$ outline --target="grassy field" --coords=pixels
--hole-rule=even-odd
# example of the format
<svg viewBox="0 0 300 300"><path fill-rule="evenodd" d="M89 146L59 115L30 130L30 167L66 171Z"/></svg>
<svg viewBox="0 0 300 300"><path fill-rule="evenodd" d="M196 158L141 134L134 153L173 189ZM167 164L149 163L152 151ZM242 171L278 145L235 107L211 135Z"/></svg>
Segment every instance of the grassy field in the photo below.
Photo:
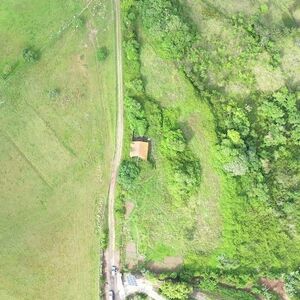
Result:
<svg viewBox="0 0 300 300"><path fill-rule="evenodd" d="M207 252L211 251L219 244L220 233L222 229L222 222L220 214L219 200L222 192L222 187L219 175L213 162L216 159L214 149L216 141L216 137L214 133L214 124L213 117L207 105L203 102L199 102L198 98L191 84L178 72L173 64L159 58L144 38L141 56L142 66L142 72L146 82L146 91L152 98L157 100L163 107L173 107L180 110L180 125L188 139L190 148L197 156L201 160L202 178L202 182L198 194L189 199L186 204L179 207L172 205L172 199L167 200L165 197L157 197L157 191L153 192L149 192L147 199L150 207L152 206L152 213L146 214L152 218L156 228L157 236L150 231L154 237L160 237L151 239L149 245L161 244L170 245L176 252L168 255L178 255L196 251ZM164 173L163 164L157 162L157 170L160 175L156 182L163 182ZM163 234L160 224L165 222L173 225ZM192 232L192 237L186 238L189 236L188 232ZM156 211L164 212L157 215ZM138 208L135 212L138 214ZM172 241L168 242L171 237Z"/></svg>
<svg viewBox="0 0 300 300"><path fill-rule="evenodd" d="M0 208L0 299L96 299L99 292L99 253L102 236L103 220L115 130L115 77L113 16L111 1L93 1L86 7L88 2L70 0L64 1L0 1L0 34L2 41L0 48L0 73L10 68L10 74L0 79L0 163ZM37 62L28 63L23 60L22 51L29 46L38 51L40 57ZM109 56L105 62L98 62L96 55L97 49L105 45L109 50ZM48 95L51 90L57 90L56 98ZM79 12L81 20L77 24Z"/></svg>

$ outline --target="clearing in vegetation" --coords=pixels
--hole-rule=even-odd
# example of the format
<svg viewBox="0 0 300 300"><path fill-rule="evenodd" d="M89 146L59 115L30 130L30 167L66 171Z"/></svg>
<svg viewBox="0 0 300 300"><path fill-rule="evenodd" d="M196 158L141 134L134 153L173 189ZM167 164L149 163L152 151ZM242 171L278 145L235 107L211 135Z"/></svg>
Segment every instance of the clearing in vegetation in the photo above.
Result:
<svg viewBox="0 0 300 300"><path fill-rule="evenodd" d="M236 6L236 1L150 0L123 1L123 18L126 96L125 105L128 146L132 135L151 137L151 158L149 163L138 160L128 160L128 150L124 152L124 167L131 175L130 180L124 183L124 172L120 172L120 183L118 208L120 245L125 248L128 243L135 243L141 271L151 263L160 262L171 256L184 258L182 272L159 276L168 283L165 293L181 291L181 296L175 299L185 299L187 290L175 285L179 280L194 285L216 297L233 298L234 290L226 291L229 286L246 290L240 290L243 299L251 299L256 295L263 295L269 299L276 299L276 295L261 284L260 278L265 277L285 280L285 291L292 297L299 298L299 254L300 248L299 225L300 136L299 89L299 23L295 15L299 7L296 1L272 1L266 4L259 1L242 1ZM124 203L129 201L135 204L129 218L123 219Z"/></svg>
<svg viewBox="0 0 300 300"><path fill-rule="evenodd" d="M99 266L100 246L104 247L103 222L115 130L115 76L113 10L111 1L102 0L86 1L69 0L65 1L19 1L1 1L0 6L0 113L1 126L0 131L0 192L1 196L0 203L0 299L96 299L99 294Z"/></svg>

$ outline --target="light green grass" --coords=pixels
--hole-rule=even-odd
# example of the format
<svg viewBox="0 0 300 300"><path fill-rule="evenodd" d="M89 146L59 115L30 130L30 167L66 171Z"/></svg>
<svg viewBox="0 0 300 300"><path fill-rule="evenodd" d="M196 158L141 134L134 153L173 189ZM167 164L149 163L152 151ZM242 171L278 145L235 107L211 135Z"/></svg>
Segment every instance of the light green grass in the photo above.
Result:
<svg viewBox="0 0 300 300"><path fill-rule="evenodd" d="M96 15L91 9L100 1L95 1L84 14L86 25L81 30L76 30L71 26L58 38L47 45L46 39L86 5L83 1L70 1L63 2L57 1L31 1L2 1L0 5L0 32L5 34L6 44L0 44L0 65L19 60L22 65L6 80L0 79L0 117L1 121L0 140L1 149L0 156L1 165L0 174L0 229L0 299L97 299L99 292L99 281L100 233L103 227L105 203L114 143L115 121L115 72L113 15L110 1L103 1ZM39 49L43 48L40 60L32 65L22 62L22 48L27 45L32 45ZM96 57L96 49L104 45L110 49L109 58L103 63L98 63ZM57 87L61 92L57 98L49 99L46 91Z"/></svg>

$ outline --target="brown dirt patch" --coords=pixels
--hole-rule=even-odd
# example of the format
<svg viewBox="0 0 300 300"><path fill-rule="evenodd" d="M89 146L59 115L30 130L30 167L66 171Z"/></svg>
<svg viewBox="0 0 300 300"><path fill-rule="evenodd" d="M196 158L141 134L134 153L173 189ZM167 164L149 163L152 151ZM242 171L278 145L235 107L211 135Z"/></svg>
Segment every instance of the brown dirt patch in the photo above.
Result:
<svg viewBox="0 0 300 300"><path fill-rule="evenodd" d="M148 265L149 269L155 272L172 271L178 270L182 265L183 263L183 259L182 257L178 257L168 256L169 257L165 257L165 259L161 262L153 262Z"/></svg>
<svg viewBox="0 0 300 300"><path fill-rule="evenodd" d="M136 245L134 242L129 242L126 247L126 264L129 269L134 269L137 265L138 263L138 259Z"/></svg>
<svg viewBox="0 0 300 300"><path fill-rule="evenodd" d="M89 32L88 34L89 40L92 44L93 45L94 45L97 37L98 31L93 25L90 21L89 23L88 21L87 26Z"/></svg>
<svg viewBox="0 0 300 300"><path fill-rule="evenodd" d="M285 300L289 300L289 298L287 294L286 294L284 281L282 280L273 280L265 278L261 278L260 280L261 284L275 293L279 295L280 299Z"/></svg>
<svg viewBox="0 0 300 300"><path fill-rule="evenodd" d="M209 298L203 293L197 290L195 290L192 295L192 299L197 300L209 300Z"/></svg>
<svg viewBox="0 0 300 300"><path fill-rule="evenodd" d="M134 203L132 202L126 202L125 205L125 212L126 210L125 214L125 218L128 219L134 208Z"/></svg>
<svg viewBox="0 0 300 300"><path fill-rule="evenodd" d="M79 54L81 55L76 55L75 59L76 63L76 71L80 71L78 72L85 77L88 77L88 66L85 59L85 55L83 54Z"/></svg>

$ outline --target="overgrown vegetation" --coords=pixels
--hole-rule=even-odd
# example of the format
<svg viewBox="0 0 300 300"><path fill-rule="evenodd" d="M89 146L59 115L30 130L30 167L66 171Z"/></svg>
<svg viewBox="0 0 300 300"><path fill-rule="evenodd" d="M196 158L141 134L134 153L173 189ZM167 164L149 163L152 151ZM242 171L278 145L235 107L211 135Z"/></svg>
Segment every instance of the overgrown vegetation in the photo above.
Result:
<svg viewBox="0 0 300 300"><path fill-rule="evenodd" d="M192 288L186 284L184 283L172 283L171 281L167 281L161 285L160 288L160 292L169 299L176 300L184 300L188 299L192 291Z"/></svg>
<svg viewBox="0 0 300 300"><path fill-rule="evenodd" d="M299 148L300 119L299 114L299 92L288 82L272 89L263 87L253 66L255 61L261 62L261 57L267 58L260 63L271 72L279 72L282 62L282 41L288 39L296 42L297 34L295 24L291 21L288 26L284 23L267 22L271 17L268 5L263 5L251 16L241 13L227 15L218 10L210 1L199 5L209 16L221 20L230 31L231 38L236 39L238 49L232 49L220 38L209 39L206 33L197 28L188 17L187 6L171 0L140 0L123 2L125 30L127 37L124 43L124 50L127 61L125 66L131 82L126 81L126 87L131 97L129 107L135 107L132 111L127 108L130 127L139 134L144 134L152 128L147 116L160 115L158 119L164 124L164 115L170 111L177 120L176 111L162 108L154 102L143 98L145 88L139 72L140 67L139 54L141 46L136 34L137 18L141 23L149 42L159 56L174 63L178 69L193 85L201 97L211 106L217 125L219 160L225 179L233 184L227 188L232 189L236 195L234 199L224 198L220 200L224 217L223 244L213 253L195 253L186 260L185 270L193 277L193 273L208 274L208 278L215 278L214 282L228 283L241 288L251 284L254 290L259 277L264 275L273 278L285 277L296 271L299 266L299 195ZM188 151L183 151L185 138L175 125L170 132L164 133L164 126L156 126L154 132L159 132L163 138L159 147L162 155L176 161L176 155L180 155L180 160L187 157L196 166ZM233 92L228 87L233 85L242 87L246 92ZM267 297L275 297L260 287L257 293L263 294ZM147 111L147 103L153 103L155 109ZM192 167L189 179L197 177ZM179 194L181 189L173 191L172 195ZM198 179L196 183L191 183L191 187L199 185ZM168 187L180 186L171 182ZM295 287L291 294L299 294ZM298 285L295 280L293 286Z"/></svg>
<svg viewBox="0 0 300 300"><path fill-rule="evenodd" d="M168 191L177 200L186 199L194 193L199 185L200 181L200 163L195 157L190 149L188 149L186 140L178 123L179 112L171 109L167 109L160 106L145 93L145 89L140 70L140 45L137 36L135 27L136 11L130 10L124 22L125 30L124 46L126 70L125 82L126 88L125 105L127 124L135 136L140 137L147 136L155 141L157 153L163 161L165 171ZM156 157L152 157L154 161Z"/></svg>

